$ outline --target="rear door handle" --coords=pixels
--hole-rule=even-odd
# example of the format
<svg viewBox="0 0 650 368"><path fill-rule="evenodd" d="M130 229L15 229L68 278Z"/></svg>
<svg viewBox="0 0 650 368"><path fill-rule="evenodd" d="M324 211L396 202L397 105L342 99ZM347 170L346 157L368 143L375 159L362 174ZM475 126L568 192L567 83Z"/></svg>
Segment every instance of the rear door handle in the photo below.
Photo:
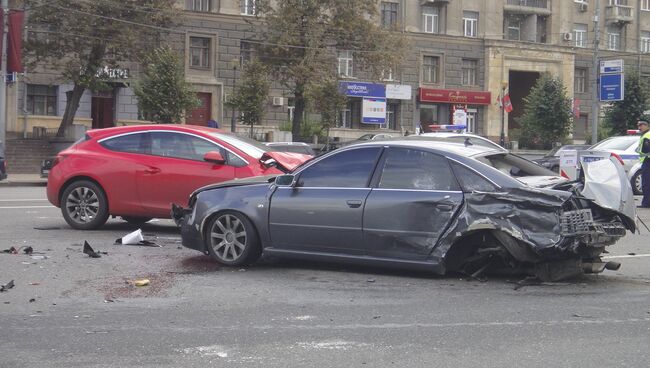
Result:
<svg viewBox="0 0 650 368"><path fill-rule="evenodd" d="M352 208L358 208L361 206L362 202L361 200L347 200L346 202L349 207Z"/></svg>
<svg viewBox="0 0 650 368"><path fill-rule="evenodd" d="M436 208L442 211L448 212L453 210L454 206L450 204L436 204Z"/></svg>
<svg viewBox="0 0 650 368"><path fill-rule="evenodd" d="M144 173L149 174L156 174L160 172L161 170L161 169L154 167L150 167L146 169L145 168Z"/></svg>

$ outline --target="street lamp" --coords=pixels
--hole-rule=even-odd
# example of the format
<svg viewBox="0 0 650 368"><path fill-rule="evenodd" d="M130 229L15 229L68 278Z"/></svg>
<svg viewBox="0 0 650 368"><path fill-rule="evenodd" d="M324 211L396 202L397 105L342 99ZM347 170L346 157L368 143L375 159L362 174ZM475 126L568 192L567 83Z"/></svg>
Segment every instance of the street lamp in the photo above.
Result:
<svg viewBox="0 0 650 368"><path fill-rule="evenodd" d="M233 83L230 101L231 103L232 108L231 125L231 132L234 133L236 132L236 123L235 108L234 99L235 89L236 85L237 71L239 64L239 59L235 58L231 60L230 64L233 70Z"/></svg>

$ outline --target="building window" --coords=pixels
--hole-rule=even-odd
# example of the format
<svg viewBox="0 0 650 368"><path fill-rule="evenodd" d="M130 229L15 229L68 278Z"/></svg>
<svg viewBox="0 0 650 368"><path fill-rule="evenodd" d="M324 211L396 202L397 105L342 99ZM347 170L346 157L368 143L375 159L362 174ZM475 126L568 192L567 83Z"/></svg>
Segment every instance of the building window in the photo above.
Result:
<svg viewBox="0 0 650 368"><path fill-rule="evenodd" d="M607 27L607 49L610 50L620 50L621 48L621 37L620 28L616 26L612 25L611 25Z"/></svg>
<svg viewBox="0 0 650 368"><path fill-rule="evenodd" d="M575 46L578 47L586 47L587 45L587 36L588 28L587 24L575 24L574 26Z"/></svg>
<svg viewBox="0 0 650 368"><path fill-rule="evenodd" d="M424 83L439 83L440 58L435 56L423 56L423 74L422 79Z"/></svg>
<svg viewBox="0 0 650 368"><path fill-rule="evenodd" d="M210 38L198 37L190 37L190 67L194 68L198 68L205 69L210 67Z"/></svg>
<svg viewBox="0 0 650 368"><path fill-rule="evenodd" d="M477 37L478 19L478 12L464 11L463 14L463 19L464 37Z"/></svg>
<svg viewBox="0 0 650 368"><path fill-rule="evenodd" d="M478 61L470 59L462 59L462 85L468 86L472 86L477 85L476 80L477 82L477 77Z"/></svg>
<svg viewBox="0 0 650 368"><path fill-rule="evenodd" d="M338 52L338 70L339 76L346 77L353 77L353 56L352 51L346 50Z"/></svg>
<svg viewBox="0 0 650 368"><path fill-rule="evenodd" d="M650 0L641 0L641 10L650 11Z"/></svg>
<svg viewBox="0 0 650 368"><path fill-rule="evenodd" d="M645 53L650 53L650 31L641 31L640 46L640 52Z"/></svg>
<svg viewBox="0 0 650 368"><path fill-rule="evenodd" d="M57 116L57 86L39 85L33 85L29 84L27 87L27 112L32 115L42 115Z"/></svg>
<svg viewBox="0 0 650 368"><path fill-rule="evenodd" d="M241 66L249 62L257 57L257 51L255 48L254 44L251 43L246 41L241 41L240 44L240 62Z"/></svg>
<svg viewBox="0 0 650 368"><path fill-rule="evenodd" d="M240 0L240 10L242 15L255 15L256 13L256 5L255 0Z"/></svg>
<svg viewBox="0 0 650 368"><path fill-rule="evenodd" d="M398 22L398 13L399 7L398 9L399 4L391 2L381 2L381 23L382 27L387 28L392 28L396 26Z"/></svg>
<svg viewBox="0 0 650 368"><path fill-rule="evenodd" d="M212 9L212 0L192 0L191 3L191 9L192 11L203 12L210 12Z"/></svg>
<svg viewBox="0 0 650 368"><path fill-rule="evenodd" d="M506 33L505 35L506 39L510 40L521 41L521 27L522 19L518 16L514 15L506 16Z"/></svg>
<svg viewBox="0 0 650 368"><path fill-rule="evenodd" d="M386 114L386 119L384 124L380 124L379 127L381 129L391 129L395 130L397 126L397 122L399 119L399 109L400 103L387 103Z"/></svg>
<svg viewBox="0 0 650 368"><path fill-rule="evenodd" d="M575 70L574 83L574 87L575 93L586 93L587 91L587 69L585 68L576 68Z"/></svg>
<svg viewBox="0 0 650 368"><path fill-rule="evenodd" d="M426 33L435 33L435 34L439 33L439 8L431 6L423 6L423 31Z"/></svg>
<svg viewBox="0 0 650 368"><path fill-rule="evenodd" d="M382 80L387 81L394 81L393 70L393 68L388 68L383 70L382 71Z"/></svg>

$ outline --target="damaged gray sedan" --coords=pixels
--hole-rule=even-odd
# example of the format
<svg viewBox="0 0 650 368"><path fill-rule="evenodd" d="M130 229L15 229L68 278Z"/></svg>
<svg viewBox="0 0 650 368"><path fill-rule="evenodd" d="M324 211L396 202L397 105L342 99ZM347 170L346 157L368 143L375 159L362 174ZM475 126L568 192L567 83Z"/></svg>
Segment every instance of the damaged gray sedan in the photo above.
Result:
<svg viewBox="0 0 650 368"><path fill-rule="evenodd" d="M475 275L485 272L503 271L523 273L545 280L557 280L585 272L594 273L618 268L619 264L603 262L600 257L605 248L636 228L634 199L623 169L616 160L603 160L585 164L581 181L570 182L527 160L509 153L478 146L423 140L396 140L360 144L341 149L308 162L289 175L261 177L232 181L202 188L192 194L187 208L173 206L173 217L182 227L182 245L211 255L220 264L238 266L255 262L262 254L305 259L361 263L432 271L439 274L454 271Z"/></svg>

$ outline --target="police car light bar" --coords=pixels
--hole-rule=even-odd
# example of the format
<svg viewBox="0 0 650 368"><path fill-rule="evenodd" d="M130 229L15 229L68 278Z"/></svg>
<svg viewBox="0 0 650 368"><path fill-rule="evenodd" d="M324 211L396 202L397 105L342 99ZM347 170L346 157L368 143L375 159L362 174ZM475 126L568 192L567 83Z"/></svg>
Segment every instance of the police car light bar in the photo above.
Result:
<svg viewBox="0 0 650 368"><path fill-rule="evenodd" d="M465 130L467 127L467 125L429 125L429 128L433 130Z"/></svg>
<svg viewBox="0 0 650 368"><path fill-rule="evenodd" d="M635 135L640 133L640 131L636 129L629 129L626 131L628 135Z"/></svg>

